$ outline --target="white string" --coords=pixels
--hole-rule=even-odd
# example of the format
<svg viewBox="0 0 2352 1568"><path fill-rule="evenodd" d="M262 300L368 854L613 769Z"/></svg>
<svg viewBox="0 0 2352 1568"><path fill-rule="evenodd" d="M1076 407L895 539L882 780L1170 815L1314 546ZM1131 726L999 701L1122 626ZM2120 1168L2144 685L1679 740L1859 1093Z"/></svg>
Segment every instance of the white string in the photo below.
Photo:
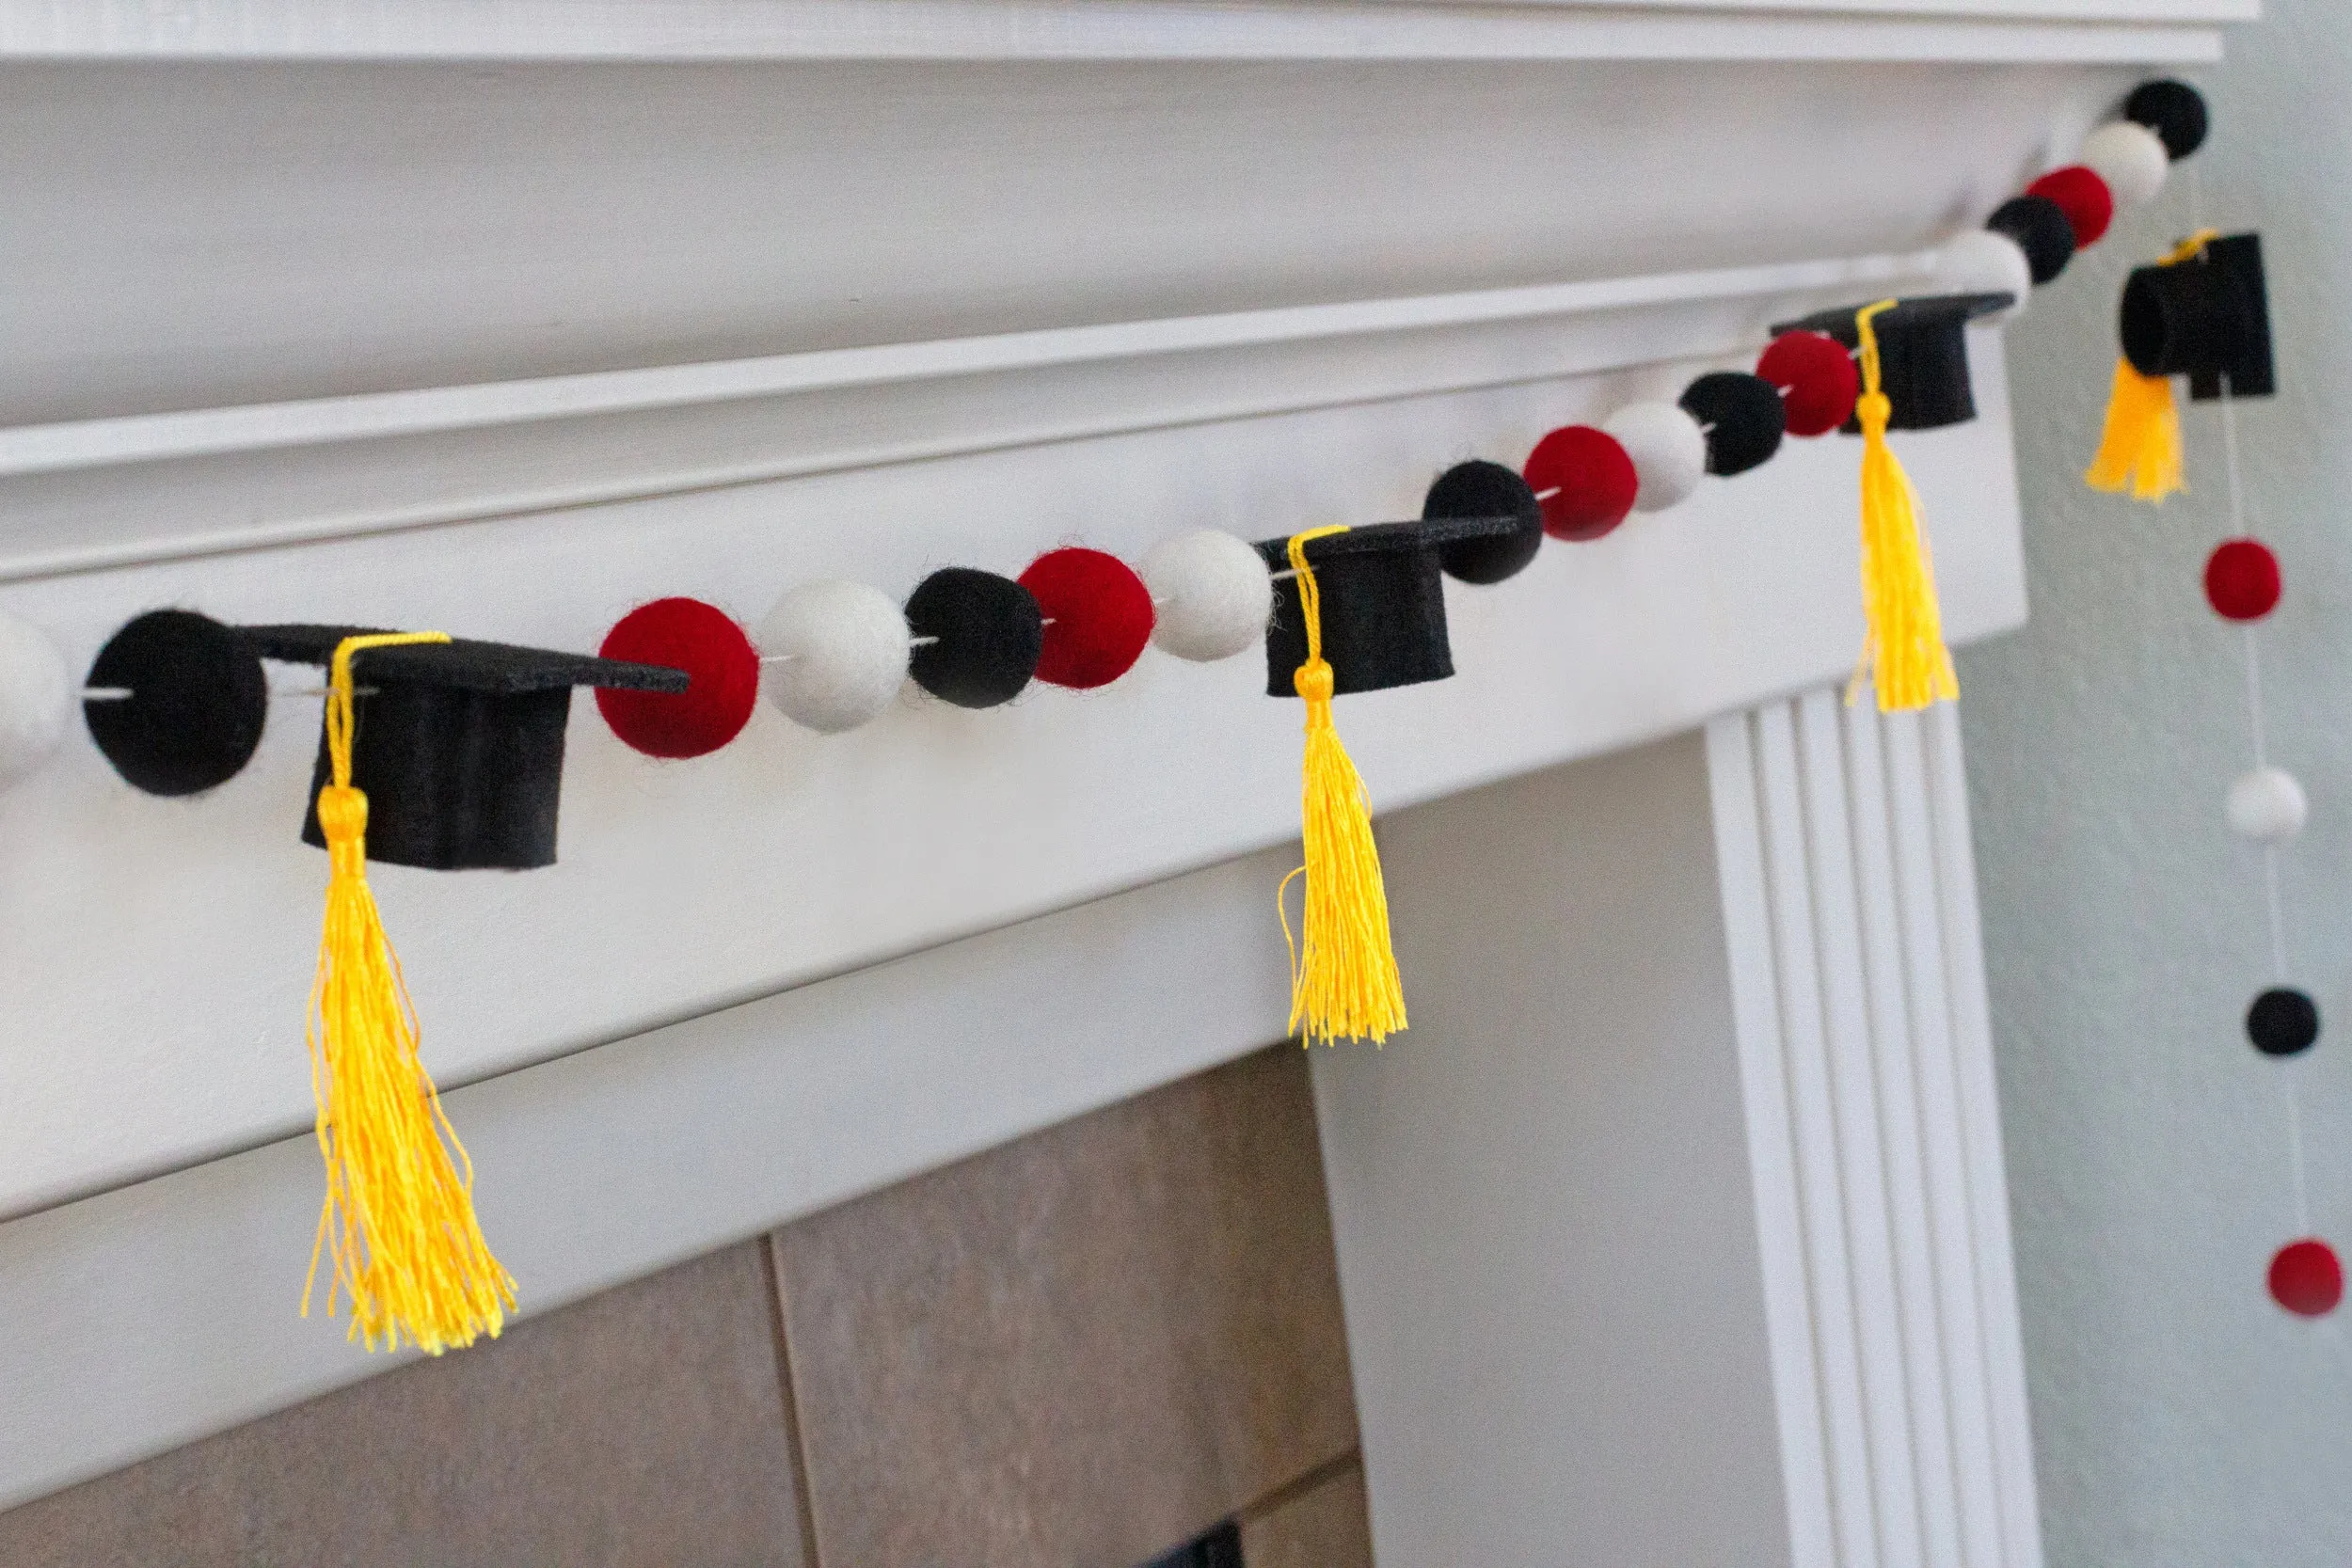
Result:
<svg viewBox="0 0 2352 1568"><path fill-rule="evenodd" d="M2297 1237L2312 1234L2308 1177L2297 1085L2299 1060L2278 1062L2286 1117ZM2236 412L2230 377L2222 374L2219 398L2229 500L2228 535L2231 539L2249 536ZM2242 626L2243 664L2250 739L2256 768L2268 768L2259 644L2252 622ZM2284 986L2288 974L2278 847L2266 843L2264 852L2265 896L2274 978ZM2194 230L2203 229L2201 182L2193 165L2189 172Z"/></svg>

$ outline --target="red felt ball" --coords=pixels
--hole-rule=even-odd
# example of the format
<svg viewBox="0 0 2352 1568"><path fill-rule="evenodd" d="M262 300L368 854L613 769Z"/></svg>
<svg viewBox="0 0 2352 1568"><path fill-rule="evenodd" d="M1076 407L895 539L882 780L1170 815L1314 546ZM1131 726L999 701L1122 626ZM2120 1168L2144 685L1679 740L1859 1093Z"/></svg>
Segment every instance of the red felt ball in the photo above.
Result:
<svg viewBox="0 0 2352 1568"><path fill-rule="evenodd" d="M1630 457L1616 438L1592 426L1573 425L1553 430L1541 439L1526 460L1522 477L1537 496L1547 534L1558 539L1580 542L1598 539L1615 529L1631 511L1639 487L1639 478Z"/></svg>
<svg viewBox="0 0 2352 1568"><path fill-rule="evenodd" d="M1036 600L1047 623L1035 678L1066 688L1093 689L1115 681L1134 665L1152 634L1155 619L1151 594L1136 573L1115 556L1087 548L1072 547L1054 550L1035 560L1018 579Z"/></svg>
<svg viewBox="0 0 2352 1568"><path fill-rule="evenodd" d="M2064 213L2073 230L2077 250L2097 241L2108 229L2114 214L2114 197L2106 181L2091 168L2076 164L2053 170L2030 183L2026 194L2049 199Z"/></svg>
<svg viewBox="0 0 2352 1568"><path fill-rule="evenodd" d="M2212 552L2204 570L2204 589L2210 605L2217 613L2231 621L2247 622L2262 619L2275 608L2281 594L2281 577L2277 558L2268 547L2255 539L2242 537L2225 541Z"/></svg>
<svg viewBox="0 0 2352 1568"><path fill-rule="evenodd" d="M2274 1299L2284 1309L2304 1317L2321 1317L2332 1311L2342 1301L2344 1273L2336 1253L2325 1241L2307 1237L2285 1245L2274 1257L2268 1270L2268 1288Z"/></svg>
<svg viewBox="0 0 2352 1568"><path fill-rule="evenodd" d="M747 723L757 696L760 666L757 653L737 623L717 608L691 598L671 597L641 605L611 628L598 652L604 658L677 668L691 676L686 692L669 693L598 689L596 693L598 709L614 734L632 749L660 758L689 758L713 752L734 738Z"/></svg>
<svg viewBox="0 0 2352 1568"><path fill-rule="evenodd" d="M1852 414L1860 390L1860 373L1852 356L1840 342L1823 333L1799 330L1782 334L1770 344L1759 359L1755 373L1783 389L1787 430L1791 436L1817 436L1841 427Z"/></svg>

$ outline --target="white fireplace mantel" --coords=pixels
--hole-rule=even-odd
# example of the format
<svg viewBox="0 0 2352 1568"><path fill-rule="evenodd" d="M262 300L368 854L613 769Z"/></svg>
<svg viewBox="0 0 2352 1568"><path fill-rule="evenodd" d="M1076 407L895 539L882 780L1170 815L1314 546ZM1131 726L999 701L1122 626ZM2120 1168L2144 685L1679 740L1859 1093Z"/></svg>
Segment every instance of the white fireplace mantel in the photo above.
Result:
<svg viewBox="0 0 2352 1568"><path fill-rule="evenodd" d="M1543 431L1752 357L1772 320L1923 284L1931 248L2057 160L2150 65L2207 60L2254 0L1657 0L1643 4L1109 0L177 0L76 7L0 0L8 293L0 299L0 607L50 629L78 666L132 613L180 603L234 621L361 620L584 649L637 600L688 593L754 620L797 580L846 575L900 593L942 563L1010 571L1066 540L1137 556L1167 532L1210 524L1255 537L1412 515L1435 472L1470 454L1517 461ZM702 763L652 765L574 713L559 866L522 878L382 871L373 879L424 1017L426 1053L480 1166L485 1220L535 1311L1263 1044L1283 1027L1273 889L1296 830L1296 718L1252 657L1202 670L1153 654L1119 686L975 715L910 700L865 732L819 741L763 708L739 744ZM317 705L284 697L247 772L194 802L135 797L82 741L0 803L0 1499L24 1498L373 1370L329 1325L293 1321L316 1185L301 1025L323 871L298 839ZM1383 812L1702 726L1842 675L1857 650L1851 444L1833 436L1589 546L1554 546L1508 586L1450 592L1457 678L1343 704L1342 727ZM2014 627L2026 610L1999 338L1977 332L1978 422L1900 440L1928 506L1949 627L1961 641Z"/></svg>

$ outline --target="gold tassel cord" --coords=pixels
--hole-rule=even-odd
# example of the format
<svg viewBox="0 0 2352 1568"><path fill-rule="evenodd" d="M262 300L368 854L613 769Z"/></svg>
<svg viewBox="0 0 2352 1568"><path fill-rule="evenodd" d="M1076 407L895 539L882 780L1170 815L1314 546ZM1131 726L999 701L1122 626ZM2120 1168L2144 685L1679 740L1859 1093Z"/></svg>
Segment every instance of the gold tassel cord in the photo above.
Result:
<svg viewBox="0 0 2352 1568"><path fill-rule="evenodd" d="M1866 678L1875 687L1881 711L1913 711L1958 696L1957 679L1942 631L1938 600L1915 491L1886 439L1893 405L1882 388L1882 368L1874 318L1897 304L1890 298L1857 312L1863 390L1855 408L1865 439L1861 479L1861 573L1867 628L1866 647L1847 696L1854 702Z"/></svg>
<svg viewBox="0 0 2352 1568"><path fill-rule="evenodd" d="M1309 653L1294 675L1295 688L1306 705L1302 812L1304 863L1282 883L1304 878L1300 937L1292 950L1293 997L1289 1027L1307 1045L1360 1037L1381 1042L1407 1022L1366 787L1335 731L1331 709L1336 677L1322 653L1319 586L1304 552L1308 542L1346 531L1327 526L1291 537L1287 552L1295 578ZM1277 890L1287 944L1292 934L1280 890Z"/></svg>
<svg viewBox="0 0 2352 1568"><path fill-rule="evenodd" d="M2142 375L2124 356L2118 358L2099 448L2084 480L2090 487L2111 494L2129 489L2134 499L2159 504L2170 495L2185 490L2181 423L2169 375ZM2219 230L2205 229L2181 243L2156 264L2174 266L2201 255Z"/></svg>
<svg viewBox="0 0 2352 1568"><path fill-rule="evenodd" d="M433 1354L499 1333L515 1302L515 1283L491 1254L473 1213L471 1164L421 1062L416 1017L365 876L366 795L350 785L354 729L352 656L369 649L451 641L439 632L360 635L342 641L332 657L326 725L331 782L321 789L316 813L331 856L324 929L308 1030L326 1190L301 1310L308 1315L323 1256L333 1259L326 1310L333 1316L339 1291L352 1300L351 1337L375 1351L413 1344Z"/></svg>

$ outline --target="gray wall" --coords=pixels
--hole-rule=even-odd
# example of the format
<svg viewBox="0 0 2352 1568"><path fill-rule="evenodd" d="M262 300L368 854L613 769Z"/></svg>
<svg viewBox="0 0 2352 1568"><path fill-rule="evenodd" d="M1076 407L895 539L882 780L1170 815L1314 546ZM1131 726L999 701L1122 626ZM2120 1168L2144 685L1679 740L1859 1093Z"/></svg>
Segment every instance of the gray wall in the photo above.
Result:
<svg viewBox="0 0 2352 1568"><path fill-rule="evenodd" d="M2352 8L2339 0L2271 0L2266 20L2233 34L2229 63L2198 74L2215 108L2215 136L2198 158L2210 222L2264 230L2283 393L2241 412L2253 525L2281 554L2287 596L2260 633L2273 760L2302 779L2312 802L2312 825L2281 854L2290 972L2317 997L2331 1032L2301 1066L2281 1069L2246 1046L2238 1019L2269 973L2260 852L2224 828L2222 792L2249 756L2240 635L2204 609L2198 576L2228 516L2217 415L2187 411L2191 493L2155 510L2083 488L2114 353L2112 309L2124 271L2190 228L2186 171L2035 300L2025 329L2010 332L2033 618L2029 630L1963 657L1962 671L2043 1514L2053 1568L2341 1564L2352 1560L2352 1344L2345 1323L2293 1321L2268 1302L2262 1280L2270 1251L2296 1232L2282 1073L2298 1072L2315 1228L2352 1245L2352 541L2344 498L2352 495Z"/></svg>

